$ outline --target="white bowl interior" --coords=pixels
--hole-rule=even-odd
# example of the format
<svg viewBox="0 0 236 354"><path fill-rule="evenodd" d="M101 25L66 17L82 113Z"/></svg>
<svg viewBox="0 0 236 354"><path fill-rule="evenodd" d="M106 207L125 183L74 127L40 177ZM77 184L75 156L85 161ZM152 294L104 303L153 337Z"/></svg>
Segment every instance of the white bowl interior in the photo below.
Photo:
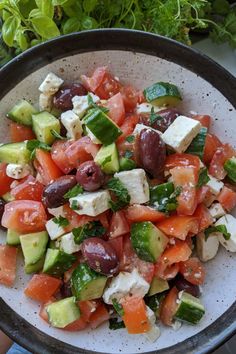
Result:
<svg viewBox="0 0 236 354"><path fill-rule="evenodd" d="M83 53L58 60L40 69L28 76L1 100L1 119L0 142L8 141L8 122L3 116L18 99L25 98L37 105L38 99L38 86L49 71L52 71L66 80L79 81L81 73L91 73L96 66L106 65L122 82L129 83L138 88L143 89L156 81L165 81L174 83L181 89L184 99L180 109L187 115L191 110L201 114L209 114L214 118L213 131L224 141L235 145L236 127L233 123L235 118L235 109L220 92L207 82L192 72L171 62L148 55L126 51L107 51ZM235 300L236 294L234 266L235 266L235 256L221 249L216 258L206 264L207 274L203 292L202 300L206 308L206 315L198 326L183 325L177 332L168 328L161 328L162 334L158 341L151 343L142 335L128 335L125 330L110 331L106 324L93 331L86 330L81 332L71 333L49 327L37 314L39 305L24 296L23 290L31 276L25 276L22 267L22 259L19 255L19 264L17 272L17 280L13 288L8 288L0 285L0 294L10 307L34 326L51 336L77 347L100 352L117 353L135 353L152 351L171 346L188 338L202 330L212 323L228 309ZM5 235L1 232L0 243L5 243Z"/></svg>

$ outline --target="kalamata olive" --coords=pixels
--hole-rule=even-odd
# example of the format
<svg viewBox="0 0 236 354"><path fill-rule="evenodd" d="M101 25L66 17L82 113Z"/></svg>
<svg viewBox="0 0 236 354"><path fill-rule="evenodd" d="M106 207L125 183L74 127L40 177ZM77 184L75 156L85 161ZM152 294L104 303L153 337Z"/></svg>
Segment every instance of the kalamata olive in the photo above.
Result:
<svg viewBox="0 0 236 354"><path fill-rule="evenodd" d="M77 184L76 177L73 175L66 175L68 176L63 176L59 178L58 179L47 186L45 188L43 192L43 202L47 208L55 208L60 206L66 203L66 200L64 199L64 195L72 188Z"/></svg>
<svg viewBox="0 0 236 354"><path fill-rule="evenodd" d="M114 249L105 241L97 237L92 237L85 240L82 244L81 249L82 253L86 260L89 266L97 272L107 275L112 275L116 273L119 267L119 263L117 255Z"/></svg>
<svg viewBox="0 0 236 354"><path fill-rule="evenodd" d="M60 291L62 298L64 298L72 296L71 285L70 280L69 282L63 283L60 289Z"/></svg>
<svg viewBox="0 0 236 354"><path fill-rule="evenodd" d="M1 220L4 212L4 208L6 203L1 197L0 200L0 222ZM5 227L3 227L0 223L0 228L5 229Z"/></svg>
<svg viewBox="0 0 236 354"><path fill-rule="evenodd" d="M200 295L200 290L198 285L191 284L191 283L186 280L180 275L179 274L175 280L174 279L175 286L176 286L178 290L184 290L190 294L196 297L199 297Z"/></svg>
<svg viewBox="0 0 236 354"><path fill-rule="evenodd" d="M100 188L104 181L104 175L99 166L93 161L86 161L79 166L77 170L76 177L78 183L87 191L93 191L99 188Z"/></svg>
<svg viewBox="0 0 236 354"><path fill-rule="evenodd" d="M59 91L55 94L53 102L54 107L63 111L69 110L73 108L72 102L72 98L77 95L82 96L87 94L87 91L83 85L79 83L75 83L69 84L67 83L62 86Z"/></svg>
<svg viewBox="0 0 236 354"><path fill-rule="evenodd" d="M176 117L180 115L180 113L174 108L167 108L169 109L164 109L156 113L162 117L162 119L157 119L152 125L153 128L158 130L164 133L167 129L173 122L176 118Z"/></svg>
<svg viewBox="0 0 236 354"><path fill-rule="evenodd" d="M138 156L138 164L142 167L154 177L158 177L163 171L166 157L166 149L165 144L158 133L152 130L148 129L143 129L140 133L137 139L136 144L137 151L136 156Z"/></svg>

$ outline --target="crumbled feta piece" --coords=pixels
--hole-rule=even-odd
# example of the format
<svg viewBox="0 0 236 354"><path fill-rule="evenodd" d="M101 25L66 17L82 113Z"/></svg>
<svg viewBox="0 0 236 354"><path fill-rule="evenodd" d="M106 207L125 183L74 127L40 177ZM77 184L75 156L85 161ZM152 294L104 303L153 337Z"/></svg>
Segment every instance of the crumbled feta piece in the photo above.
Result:
<svg viewBox="0 0 236 354"><path fill-rule="evenodd" d="M134 169L132 170L115 173L114 177L118 178L122 183L126 189L127 189L131 199L130 200L130 204L140 204L148 202L150 197L149 188L149 186L147 180L145 171L142 169Z"/></svg>
<svg viewBox="0 0 236 354"><path fill-rule="evenodd" d="M88 136L94 144L102 144L102 143L91 131L88 127L86 127L86 131Z"/></svg>
<svg viewBox="0 0 236 354"><path fill-rule="evenodd" d="M153 104L147 103L140 103L142 104L137 104L136 109L136 113L139 114L150 114L153 107L155 113L164 109L163 107L158 107L151 105Z"/></svg>
<svg viewBox="0 0 236 354"><path fill-rule="evenodd" d="M8 164L6 168L6 175L9 177L16 179L21 179L25 177L30 174L32 174L33 171L31 166L26 164L27 165L15 164Z"/></svg>
<svg viewBox="0 0 236 354"><path fill-rule="evenodd" d="M110 199L110 196L109 191L105 190L98 190L100 191L92 192L87 192L79 195L75 197L69 199L70 205L73 210L80 215L83 215L96 216L109 209L110 207L109 203Z"/></svg>
<svg viewBox="0 0 236 354"><path fill-rule="evenodd" d="M149 331L144 334L148 339L149 341L154 342L160 337L160 331L159 327L155 324L156 320L156 317L154 312L147 306L146 307L146 311L148 319L150 323L150 327L151 327Z"/></svg>
<svg viewBox="0 0 236 354"><path fill-rule="evenodd" d="M229 240L226 240L223 235L223 234L218 232L216 233L220 242L226 249L227 250L231 252L236 252L236 218L234 217L230 214L226 214L216 221L218 222L215 223L216 227L218 225L225 225L228 233L232 234L231 235Z"/></svg>
<svg viewBox="0 0 236 354"><path fill-rule="evenodd" d="M216 255L218 251L219 246L219 242L218 237L214 234L216 233L210 233L208 238L206 240L204 232L202 232L197 235L196 240L197 253L200 260L204 262L208 261L214 258Z"/></svg>
<svg viewBox="0 0 236 354"><path fill-rule="evenodd" d="M182 325L182 323L180 321L176 320L175 320L172 325L172 328L176 331L180 329Z"/></svg>
<svg viewBox="0 0 236 354"><path fill-rule="evenodd" d="M125 272L119 272L118 276L114 277L108 287L104 290L103 298L104 302L108 304L112 304L112 300L115 299L119 301L127 295L129 294L137 296L142 297L148 292L150 285L146 280L142 278L135 268L131 273Z"/></svg>
<svg viewBox="0 0 236 354"><path fill-rule="evenodd" d="M156 129L154 129L151 127L147 126L143 124L136 124L135 128L132 134L135 135L141 134L140 133L143 129L152 130L156 132L161 136L163 133L160 131Z"/></svg>
<svg viewBox="0 0 236 354"><path fill-rule="evenodd" d="M82 128L82 124L78 115L73 112L72 110L68 110L68 111L62 113L61 116L61 121L67 131L67 137L72 139L75 140L80 138L82 134L83 130Z"/></svg>
<svg viewBox="0 0 236 354"><path fill-rule="evenodd" d="M70 233L63 235L60 239L60 249L65 252L69 254L72 254L78 252L80 250L81 246L75 243L74 240L74 236L71 231Z"/></svg>
<svg viewBox="0 0 236 354"><path fill-rule="evenodd" d="M174 121L163 134L162 137L163 141L172 149L177 152L180 153L184 152L188 147L192 141L200 131L201 127L201 123L193 119L183 116L178 116Z"/></svg>
<svg viewBox="0 0 236 354"><path fill-rule="evenodd" d="M214 177L210 175L209 176L210 180L208 181L206 185L209 187L212 194L217 195L219 194L224 185L224 183L223 182L218 180Z"/></svg>
<svg viewBox="0 0 236 354"><path fill-rule="evenodd" d="M53 240L54 240L65 234L65 232L64 228L60 226L54 222L53 218L46 222L46 229L52 241Z"/></svg>
<svg viewBox="0 0 236 354"><path fill-rule="evenodd" d="M42 92L39 96L39 109L40 111L44 111L51 112L52 108L53 98L53 96L46 95L43 93Z"/></svg>
<svg viewBox="0 0 236 354"><path fill-rule="evenodd" d="M63 84L64 80L59 77L53 73L49 73L39 87L39 91L49 96L54 95L59 89L62 84Z"/></svg>
<svg viewBox="0 0 236 354"><path fill-rule="evenodd" d="M217 202L218 203L213 203L209 209L209 211L211 215L214 219L218 219L219 218L226 214L226 213L221 204Z"/></svg>
<svg viewBox="0 0 236 354"><path fill-rule="evenodd" d="M89 107L88 99L88 95L84 95L86 96L75 96L72 98L73 108L74 113L78 115L81 119L84 116ZM100 101L100 98L97 96L90 92L89 93L89 94L92 99L94 103L96 103Z"/></svg>
<svg viewBox="0 0 236 354"><path fill-rule="evenodd" d="M53 208L48 208L48 212L55 217L64 216L64 213L63 206L59 206L61 207Z"/></svg>

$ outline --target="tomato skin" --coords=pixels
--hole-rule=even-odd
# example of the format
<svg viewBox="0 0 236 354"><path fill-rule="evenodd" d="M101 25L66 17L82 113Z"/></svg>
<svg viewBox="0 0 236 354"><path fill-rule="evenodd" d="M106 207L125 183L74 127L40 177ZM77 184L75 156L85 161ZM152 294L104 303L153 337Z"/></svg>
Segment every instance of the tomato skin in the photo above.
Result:
<svg viewBox="0 0 236 354"><path fill-rule="evenodd" d="M20 183L15 187L11 190L11 195L17 200L30 200L41 201L42 199L42 195L44 187L45 186L38 181L32 176L30 175L21 183Z"/></svg>
<svg viewBox="0 0 236 354"><path fill-rule="evenodd" d="M87 300L85 301L79 301L79 303L78 303L81 313L81 315L86 322L89 322L89 320L91 316L96 310L100 304L99 300Z"/></svg>
<svg viewBox="0 0 236 354"><path fill-rule="evenodd" d="M83 316L80 316L78 319L64 327L64 328L61 329L64 330L72 332L79 331L85 329L88 325L88 323L84 320Z"/></svg>
<svg viewBox="0 0 236 354"><path fill-rule="evenodd" d="M83 84L89 92L89 90L92 91L94 93L97 88L101 85L102 81L107 70L107 67L103 66L104 67L100 67L96 68L91 77L89 77L85 75L81 75L82 84Z"/></svg>
<svg viewBox="0 0 236 354"><path fill-rule="evenodd" d="M186 280L195 285L201 285L204 283L205 277L205 270L203 265L197 257L192 257L187 260L183 262L180 262L180 272Z"/></svg>
<svg viewBox="0 0 236 354"><path fill-rule="evenodd" d="M161 304L160 311L160 319L163 324L167 326L171 326L173 322L173 318L176 312L178 304L177 305L178 291L176 287L173 287L168 293L165 298Z"/></svg>
<svg viewBox="0 0 236 354"><path fill-rule="evenodd" d="M207 133L205 143L203 159L203 162L208 165L211 161L217 149L218 148L223 145L222 144L221 141L213 134L211 134Z"/></svg>
<svg viewBox="0 0 236 354"><path fill-rule="evenodd" d="M203 204L199 204L193 215L194 216L198 218L199 222L199 228L198 232L200 232L207 228L208 227L213 224L214 220L210 213L208 208Z"/></svg>
<svg viewBox="0 0 236 354"><path fill-rule="evenodd" d="M73 168L74 167L71 167L67 157L65 153L66 149L70 146L71 146L73 142L72 141L62 140L57 140L52 144L51 155L52 159L54 162L60 169L64 174L68 174Z"/></svg>
<svg viewBox="0 0 236 354"><path fill-rule="evenodd" d="M134 114L132 115L130 115L125 118L124 122L120 127L123 133L118 137L117 141L118 145L118 150L119 148L119 144L125 140L127 136L131 135L132 134L134 129L136 125L139 121L139 119L138 115Z"/></svg>
<svg viewBox="0 0 236 354"><path fill-rule="evenodd" d="M45 225L47 220L47 216L43 206L41 202L29 200L16 200L18 201L13 201L6 204L4 213L2 217L2 225L7 228L9 228L20 233L24 233L39 232L45 230Z"/></svg>
<svg viewBox="0 0 236 354"><path fill-rule="evenodd" d="M215 177L220 180L224 179L227 173L224 168L224 163L230 158L234 156L236 156L236 152L232 147L231 145L227 144L223 144L221 147L217 148L217 149L214 154L210 163L209 170L209 174Z"/></svg>
<svg viewBox="0 0 236 354"><path fill-rule="evenodd" d="M126 234L129 233L130 229L130 227L126 219L124 211L121 210L114 213L113 214L111 220L109 234L110 234L110 238L115 238Z"/></svg>
<svg viewBox="0 0 236 354"><path fill-rule="evenodd" d="M14 179L7 176L6 174L6 170L7 164L3 163L0 163L0 196L2 196L6 193L10 191L10 188L11 184L14 180Z"/></svg>
<svg viewBox="0 0 236 354"><path fill-rule="evenodd" d="M25 295L29 297L34 300L41 302L48 302L51 298L58 290L62 284L62 281L58 279L48 275L44 274L35 274L31 279L28 284L24 291Z"/></svg>
<svg viewBox="0 0 236 354"><path fill-rule="evenodd" d="M123 237L121 236L114 238L107 239L109 240L107 241L110 245L115 251L120 261L122 260L123 254Z"/></svg>
<svg viewBox="0 0 236 354"><path fill-rule="evenodd" d="M193 118L192 119L199 121L204 128L205 126L208 130L210 127L212 119L211 116L207 115L195 115L191 117Z"/></svg>
<svg viewBox="0 0 236 354"><path fill-rule="evenodd" d="M125 116L125 109L123 99L121 95L121 93L117 93L117 94L111 97L104 106L109 109L108 113L107 113L110 118L119 126L124 122Z"/></svg>
<svg viewBox="0 0 236 354"><path fill-rule="evenodd" d="M52 158L50 153L41 149L36 149L36 160L34 161L34 165L36 169L39 173L41 177L44 184L47 185L54 181L58 178L62 176L63 174L62 172L54 162Z"/></svg>
<svg viewBox="0 0 236 354"><path fill-rule="evenodd" d="M232 189L225 186L224 186L222 190L217 198L217 199L223 207L225 209L229 212L230 211L236 206L236 192L232 190Z"/></svg>
<svg viewBox="0 0 236 354"><path fill-rule="evenodd" d="M181 240L185 240L189 233L194 234L198 233L199 225L199 221L198 217L192 216L181 216L173 215L162 221L158 223L157 224L156 226L169 237L173 237L177 238Z"/></svg>
<svg viewBox="0 0 236 354"><path fill-rule="evenodd" d="M207 197L209 192L210 192L210 190L209 186L205 185L197 189L197 204L203 203Z"/></svg>
<svg viewBox="0 0 236 354"><path fill-rule="evenodd" d="M124 103L125 110L128 114L129 113L133 112L140 98L140 95L138 91L131 86L126 86L121 88L121 92L120 90Z"/></svg>
<svg viewBox="0 0 236 354"><path fill-rule="evenodd" d="M0 245L0 284L3 284L7 286L13 286L15 280L16 274L16 265L18 249L15 247L10 246L6 245Z"/></svg>
<svg viewBox="0 0 236 354"><path fill-rule="evenodd" d="M10 139L12 143L23 142L21 141L36 139L36 137L31 128L14 122L10 122Z"/></svg>
<svg viewBox="0 0 236 354"><path fill-rule="evenodd" d="M147 206L137 204L133 204L127 208L125 214L127 219L131 222L139 222L146 221L157 222L165 219L166 215L165 214Z"/></svg>
<svg viewBox="0 0 236 354"><path fill-rule="evenodd" d="M176 167L194 167L196 170L197 175L200 169L200 160L198 156L193 155L185 153L174 153L176 154L172 154L166 157L165 165L165 169L169 170Z"/></svg>
<svg viewBox="0 0 236 354"><path fill-rule="evenodd" d="M98 327L103 323L107 321L110 317L109 313L106 307L102 302L97 308L96 311L92 313L89 319L89 324L92 329L94 329Z"/></svg>
<svg viewBox="0 0 236 354"><path fill-rule="evenodd" d="M48 315L46 309L46 307L56 301L56 298L52 297L45 303L42 303L40 307L39 315L45 322L49 323Z"/></svg>
<svg viewBox="0 0 236 354"><path fill-rule="evenodd" d="M131 297L127 297L122 300L122 305L124 310L124 314L122 318L125 324L127 330L129 334L139 334L148 332L150 328L150 323L147 316L146 310L146 306L144 301L141 297L129 296Z"/></svg>

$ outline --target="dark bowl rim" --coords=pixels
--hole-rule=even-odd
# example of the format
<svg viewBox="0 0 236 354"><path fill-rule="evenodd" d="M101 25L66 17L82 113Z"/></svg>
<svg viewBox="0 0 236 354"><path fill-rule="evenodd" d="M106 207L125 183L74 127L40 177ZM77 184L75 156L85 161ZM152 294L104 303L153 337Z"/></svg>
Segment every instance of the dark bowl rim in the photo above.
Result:
<svg viewBox="0 0 236 354"><path fill-rule="evenodd" d="M34 47L14 58L0 70L0 99L6 95L12 88L30 74L43 66L61 58L85 52L107 50L122 50L147 54L162 58L180 65L198 75L210 83L223 94L236 110L236 78L225 69L208 57L197 50L173 40L157 35L140 31L123 29L103 29L80 32L59 37ZM78 353L96 354L99 352L85 350L60 341L42 332L30 324L12 309L0 297L0 328L15 341L32 352L48 354L57 353L63 354ZM234 302L227 311L209 326L195 335L170 347L146 353L150 354L168 354L197 353L201 354L210 353L230 338L236 331L236 302ZM58 352L56 348L61 348Z"/></svg>

